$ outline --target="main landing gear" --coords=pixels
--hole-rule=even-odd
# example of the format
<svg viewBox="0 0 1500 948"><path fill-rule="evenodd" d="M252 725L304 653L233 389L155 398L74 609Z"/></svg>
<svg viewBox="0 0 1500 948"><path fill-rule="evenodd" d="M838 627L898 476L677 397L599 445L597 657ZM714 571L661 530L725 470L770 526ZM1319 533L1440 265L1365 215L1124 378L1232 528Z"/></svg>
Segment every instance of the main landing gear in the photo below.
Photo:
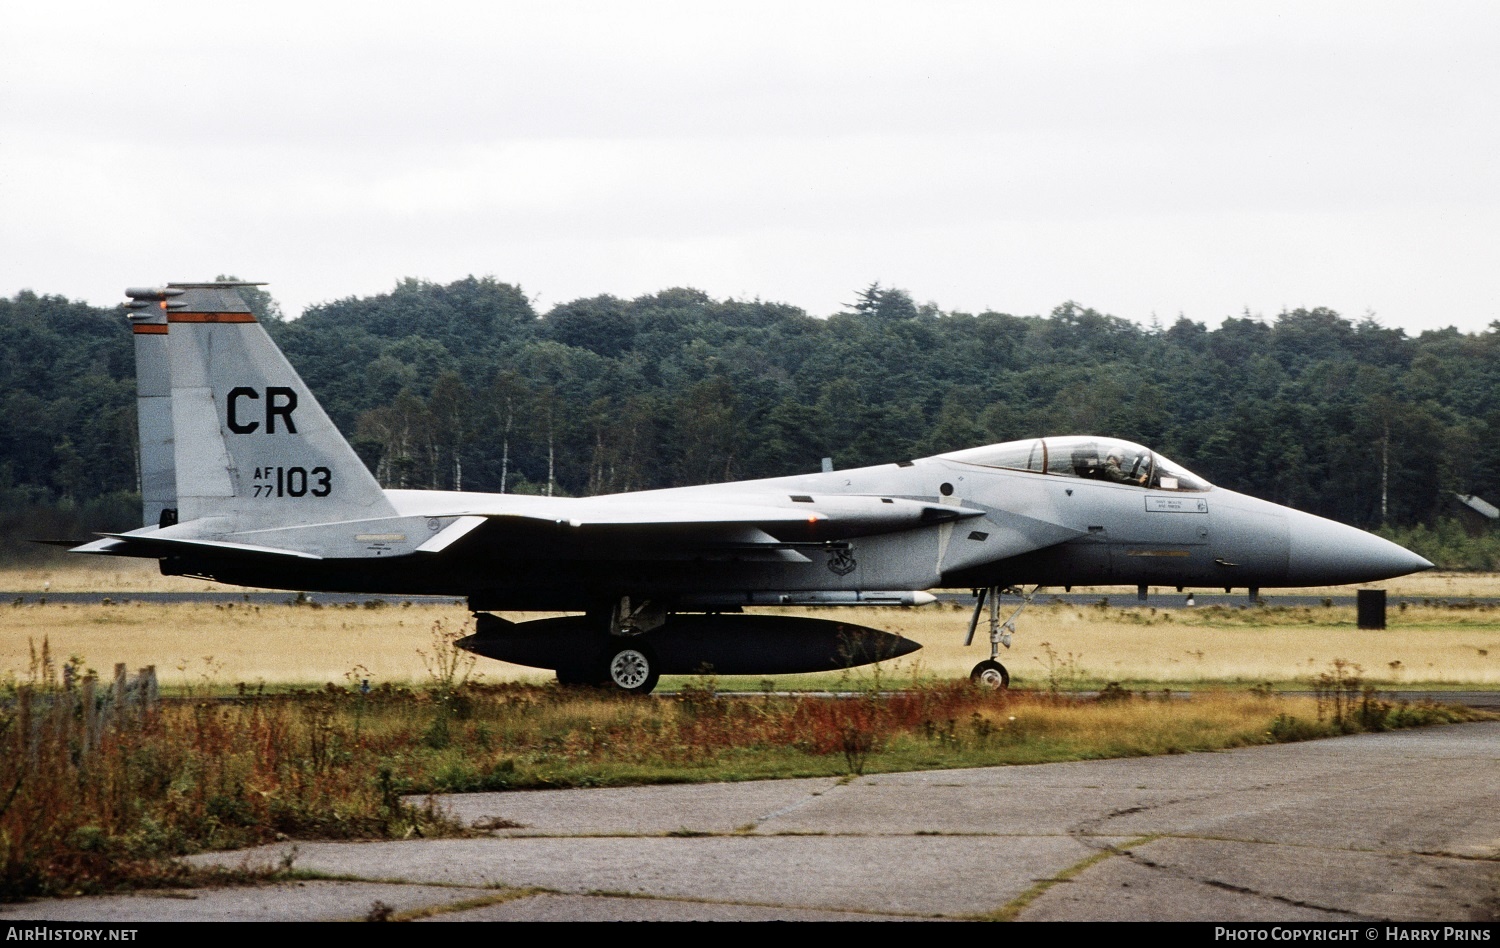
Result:
<svg viewBox="0 0 1500 948"><path fill-rule="evenodd" d="M656 654L644 640L644 634L663 625L669 615L665 609L649 600L632 603L630 596L620 598L611 608L607 617L599 612L597 628L604 632L598 647L579 657L577 661L559 666L556 670L558 683L564 685L601 685L631 694L649 694L659 682L660 666Z"/></svg>
<svg viewBox="0 0 1500 948"><path fill-rule="evenodd" d="M628 643L618 644L607 650L606 672L609 684L626 693L643 695L651 692L659 681L658 663L653 652L645 643Z"/></svg>
<svg viewBox="0 0 1500 948"><path fill-rule="evenodd" d="M970 674L971 681L980 686L996 691L1008 688L1010 677L1006 667L998 661L999 647L1003 644L1008 650L1015 630L1015 620L1026 606L1030 604L1038 586L1028 592L1018 587L995 587L975 589L976 605L969 624L965 645L971 645L987 601L989 608L989 626L990 658L975 665ZM1021 602L1005 620L1001 622L999 597L1004 594L1020 596Z"/></svg>
<svg viewBox="0 0 1500 948"><path fill-rule="evenodd" d="M605 686L632 694L648 694L656 687L660 676L659 665L655 652L646 643L635 640L622 640L611 637L595 654L583 656L579 661L560 665L555 669L558 683L565 686Z"/></svg>
<svg viewBox="0 0 1500 948"><path fill-rule="evenodd" d="M630 694L649 694L659 681L659 665L656 655L643 639L645 633L658 628L666 622L669 613L662 606L649 600L644 600L633 603L629 596L623 596L615 603L610 615L608 644L604 651L604 668L606 684Z"/></svg>

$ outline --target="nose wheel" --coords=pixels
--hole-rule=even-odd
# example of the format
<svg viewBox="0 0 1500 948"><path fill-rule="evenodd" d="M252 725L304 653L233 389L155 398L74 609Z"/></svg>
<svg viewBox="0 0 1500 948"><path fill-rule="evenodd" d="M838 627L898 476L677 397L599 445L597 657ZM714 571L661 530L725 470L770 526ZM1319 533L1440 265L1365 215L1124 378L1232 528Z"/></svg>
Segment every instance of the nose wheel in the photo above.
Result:
<svg viewBox="0 0 1500 948"><path fill-rule="evenodd" d="M1007 689L1009 684L1009 674L1003 664L993 660L985 660L977 664L970 673L970 680L977 685L995 691Z"/></svg>
<svg viewBox="0 0 1500 948"><path fill-rule="evenodd" d="M975 589L976 604L968 629L965 645L971 645L987 603L989 607L989 627L990 659L979 663L971 670L970 679L976 684L995 690L1007 689L1009 685L1009 673L998 660L1000 645L1010 649L1012 637L1015 632L1015 620L1026 606L1030 604L1038 586L1028 592L1017 587L995 587ZM999 596L1007 591L1020 597L1021 601L1015 610L1002 622L1000 615Z"/></svg>

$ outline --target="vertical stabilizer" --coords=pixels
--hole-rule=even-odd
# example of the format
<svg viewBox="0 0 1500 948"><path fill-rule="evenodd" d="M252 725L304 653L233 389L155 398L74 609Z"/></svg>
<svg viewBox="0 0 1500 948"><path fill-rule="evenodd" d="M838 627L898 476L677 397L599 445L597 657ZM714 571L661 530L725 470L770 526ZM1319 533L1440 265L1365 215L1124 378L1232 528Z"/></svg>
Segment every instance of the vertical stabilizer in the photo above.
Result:
<svg viewBox="0 0 1500 948"><path fill-rule="evenodd" d="M167 288L181 292L158 303L167 318L177 502L180 522L199 520L213 534L394 516L394 509L375 480L236 291L233 283L174 283Z"/></svg>
<svg viewBox="0 0 1500 948"><path fill-rule="evenodd" d="M140 485L144 526L166 526L176 522L177 508L170 372L167 342L168 324L166 311L158 304L183 292L164 288L131 288L125 292L133 301L127 305L133 333L136 363Z"/></svg>

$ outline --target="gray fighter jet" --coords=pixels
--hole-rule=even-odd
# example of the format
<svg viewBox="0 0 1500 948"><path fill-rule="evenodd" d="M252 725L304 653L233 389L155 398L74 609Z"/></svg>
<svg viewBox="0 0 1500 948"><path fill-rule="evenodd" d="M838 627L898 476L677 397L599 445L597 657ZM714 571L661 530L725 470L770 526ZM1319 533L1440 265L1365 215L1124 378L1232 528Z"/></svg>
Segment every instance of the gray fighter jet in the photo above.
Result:
<svg viewBox="0 0 1500 948"><path fill-rule="evenodd" d="M971 643L988 605L990 654L971 675L992 688L1009 684L998 648L1009 645L1015 616L1001 620L1000 595L1037 587L1105 584L1235 588L1291 587L1370 582L1430 568L1428 560L1364 531L1214 486L1146 447L1092 435L1037 438L871 467L731 483L576 498L381 488L235 290L241 283L176 283L127 291L137 349L145 527L75 547L77 552L157 558L162 572L242 585L296 590L465 597L476 616L476 632L461 643L476 654L554 671L563 683L606 683L630 692L650 692L661 673L784 674L857 666L910 653L918 643L848 622L742 611L755 606L915 605L933 601L932 588L971 588L977 599L967 634ZM520 622L496 614L538 611L575 614Z"/></svg>

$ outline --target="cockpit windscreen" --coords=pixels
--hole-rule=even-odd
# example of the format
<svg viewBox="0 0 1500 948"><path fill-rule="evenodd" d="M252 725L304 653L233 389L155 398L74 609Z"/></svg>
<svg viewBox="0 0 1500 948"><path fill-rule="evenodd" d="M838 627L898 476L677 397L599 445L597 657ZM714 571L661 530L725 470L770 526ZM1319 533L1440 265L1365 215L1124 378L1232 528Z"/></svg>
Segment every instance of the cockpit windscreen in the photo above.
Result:
<svg viewBox="0 0 1500 948"><path fill-rule="evenodd" d="M1162 456L1132 442L1083 436L1071 436L1012 442L950 453L942 457L965 463L1097 480L1143 487L1155 490L1188 491L1208 491L1211 485Z"/></svg>

